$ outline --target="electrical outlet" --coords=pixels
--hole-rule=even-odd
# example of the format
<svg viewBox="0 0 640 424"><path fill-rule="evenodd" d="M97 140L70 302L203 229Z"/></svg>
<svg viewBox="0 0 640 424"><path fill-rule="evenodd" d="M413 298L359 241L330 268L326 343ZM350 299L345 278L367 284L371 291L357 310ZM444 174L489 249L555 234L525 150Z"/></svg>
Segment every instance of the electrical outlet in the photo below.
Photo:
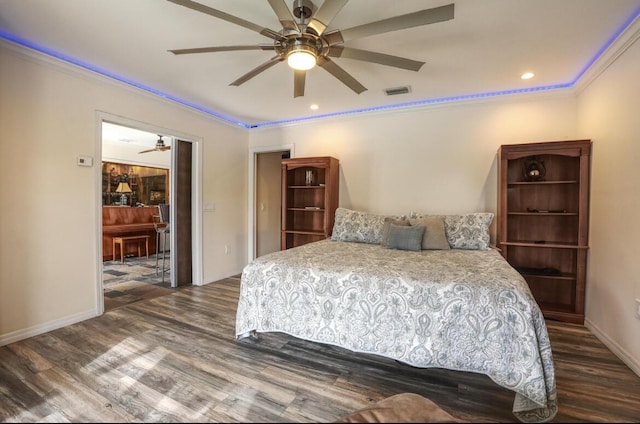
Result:
<svg viewBox="0 0 640 424"><path fill-rule="evenodd" d="M229 255L227 254L229 254L229 249L227 244L225 244L224 248L225 254Z"/></svg>
<svg viewBox="0 0 640 424"><path fill-rule="evenodd" d="M635 299L636 304L635 317L640 320L640 299Z"/></svg>

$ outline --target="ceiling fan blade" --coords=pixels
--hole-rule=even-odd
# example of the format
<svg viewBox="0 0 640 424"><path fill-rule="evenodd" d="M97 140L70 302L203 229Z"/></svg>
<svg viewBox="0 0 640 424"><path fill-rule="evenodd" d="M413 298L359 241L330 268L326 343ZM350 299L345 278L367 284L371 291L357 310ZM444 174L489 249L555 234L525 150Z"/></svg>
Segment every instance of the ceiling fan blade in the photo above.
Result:
<svg viewBox="0 0 640 424"><path fill-rule="evenodd" d="M327 71L355 92L359 94L368 89L362 85L343 69L334 62L328 58L321 56L319 56L317 61L318 65Z"/></svg>
<svg viewBox="0 0 640 424"><path fill-rule="evenodd" d="M404 69L414 71L418 71L425 62L422 62L396 56L390 55L364 50L363 50L335 45L330 47L327 54L331 57L335 57L346 58L363 61L376 63L380 64Z"/></svg>
<svg viewBox="0 0 640 424"><path fill-rule="evenodd" d="M196 2L189 0L166 0L171 2L209 15L226 21L246 28L259 33L267 37L277 40L282 38L282 35L277 32L229 14Z"/></svg>
<svg viewBox="0 0 640 424"><path fill-rule="evenodd" d="M155 148L151 149L145 150L138 152L139 154L144 153L152 152L158 150Z"/></svg>
<svg viewBox="0 0 640 424"><path fill-rule="evenodd" d="M188 54L201 53L218 52L231 51L254 50L273 50L275 49L274 45L237 45L233 46L227 46L207 47L195 48L183 49L167 50L176 55Z"/></svg>
<svg viewBox="0 0 640 424"><path fill-rule="evenodd" d="M239 78L229 85L238 86L242 84L252 78L271 67L284 60L284 57L278 55L270 59Z"/></svg>
<svg viewBox="0 0 640 424"><path fill-rule="evenodd" d="M330 45L368 36L435 23L449 20L454 18L454 4L451 4L443 6L424 10L394 17L362 25L339 31L333 31L327 34L326 37Z"/></svg>
<svg viewBox="0 0 640 424"><path fill-rule="evenodd" d="M312 30L317 36L322 35L330 23L347 2L349 0L325 0L323 3L313 16L308 24L308 28Z"/></svg>
<svg viewBox="0 0 640 424"><path fill-rule="evenodd" d="M156 147L152 149L145 150L138 152L139 154L144 153L146 153L156 151L163 151L170 150L171 148L171 146L163 146L161 147Z"/></svg>
<svg viewBox="0 0 640 424"><path fill-rule="evenodd" d="M277 15L282 26L286 30L290 30L300 32L300 30L291 11L287 6L284 0L267 0L276 14Z"/></svg>
<svg viewBox="0 0 640 424"><path fill-rule="evenodd" d="M304 96L306 76L306 71L302 70L294 70L294 98Z"/></svg>

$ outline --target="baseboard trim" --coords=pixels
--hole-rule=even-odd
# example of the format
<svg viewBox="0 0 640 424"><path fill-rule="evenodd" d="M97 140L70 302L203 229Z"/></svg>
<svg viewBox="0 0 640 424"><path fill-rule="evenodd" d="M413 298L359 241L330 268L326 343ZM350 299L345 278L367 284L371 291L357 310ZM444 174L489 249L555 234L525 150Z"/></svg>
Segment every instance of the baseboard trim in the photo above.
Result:
<svg viewBox="0 0 640 424"><path fill-rule="evenodd" d="M640 363L635 359L623 348L619 344L613 340L596 325L588 319L585 319L585 327L588 329L620 359L636 374L640 377Z"/></svg>
<svg viewBox="0 0 640 424"><path fill-rule="evenodd" d="M72 315L56 320L1 335L0 336L0 346L2 346L42 334L51 331L73 324L92 318L97 317L95 310L92 310Z"/></svg>

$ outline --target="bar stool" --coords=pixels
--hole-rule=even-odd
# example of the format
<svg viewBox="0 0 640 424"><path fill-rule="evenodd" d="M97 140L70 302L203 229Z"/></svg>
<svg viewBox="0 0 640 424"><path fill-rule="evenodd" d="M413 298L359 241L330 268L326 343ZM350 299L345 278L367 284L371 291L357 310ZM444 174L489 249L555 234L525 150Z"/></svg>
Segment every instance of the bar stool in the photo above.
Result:
<svg viewBox="0 0 640 424"><path fill-rule="evenodd" d="M167 237L170 233L169 216L169 204L159 204L158 207L159 215L154 217L154 226L156 233L156 275L158 275L159 269L159 250L160 236L163 236L162 251L162 265L161 269L162 273L162 281L164 284L164 277L165 271L170 271L165 265L166 256L165 255Z"/></svg>

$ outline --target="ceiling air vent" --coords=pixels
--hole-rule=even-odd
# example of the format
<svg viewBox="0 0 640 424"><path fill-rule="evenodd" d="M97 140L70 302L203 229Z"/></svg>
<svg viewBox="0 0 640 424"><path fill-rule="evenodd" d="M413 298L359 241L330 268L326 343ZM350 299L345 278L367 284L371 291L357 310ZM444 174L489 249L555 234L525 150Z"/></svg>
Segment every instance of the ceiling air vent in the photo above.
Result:
<svg viewBox="0 0 640 424"><path fill-rule="evenodd" d="M384 90L387 96L395 95L410 93L410 87L408 86L402 86L404 87L389 88Z"/></svg>

